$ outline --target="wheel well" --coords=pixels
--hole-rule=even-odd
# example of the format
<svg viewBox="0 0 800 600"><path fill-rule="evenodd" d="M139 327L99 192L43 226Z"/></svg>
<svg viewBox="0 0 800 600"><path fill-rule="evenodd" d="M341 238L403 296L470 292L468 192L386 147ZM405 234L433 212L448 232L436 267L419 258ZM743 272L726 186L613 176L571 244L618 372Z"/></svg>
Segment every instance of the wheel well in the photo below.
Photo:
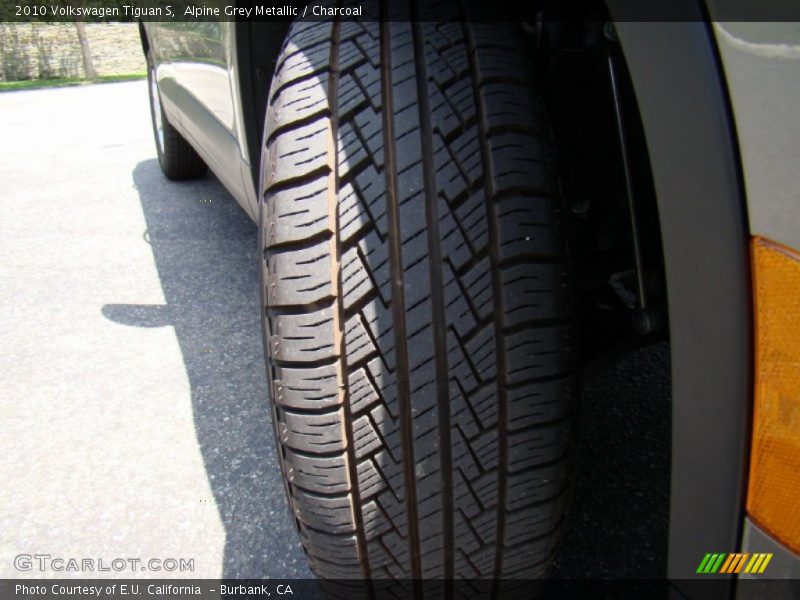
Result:
<svg viewBox="0 0 800 600"><path fill-rule="evenodd" d="M588 365L615 359L614 346L626 339L637 342L621 320L613 317L607 334L602 320L591 315L594 301L606 302L597 292L608 289L608 277L631 269L630 233L619 197L622 163L609 104L612 99L601 58L611 43L620 56L622 103L627 120L635 185L637 219L644 248L648 296L663 315L658 337L669 340L671 365L670 484L668 576L676 580L693 576L696 555L711 547L738 547L746 476L752 388L752 320L746 208L736 131L725 84L725 74L702 0L676 0L684 20L658 23L632 22L625 18L625 2L608 0L611 16L599 0L573 3L571 14L558 13L557 3L546 2L539 57L548 95L568 203L579 202L577 215L570 205L569 218L574 227L579 282L583 291L580 314ZM582 216L581 195L590 191L603 202L595 215ZM618 32L605 29L614 16ZM647 336L637 336L640 346ZM703 503L696 499L702 489Z"/></svg>
<svg viewBox="0 0 800 600"><path fill-rule="evenodd" d="M576 482L576 508L590 515L594 506L613 507L623 487L631 506L639 506L625 524L650 545L652 565L664 578L668 557L669 503L672 423L669 366L669 320L661 224L648 147L634 86L618 36L602 0L569 4L568 14L562 2L545 3L538 21L530 27L536 46L536 73L541 78L556 147L571 246L582 379L585 391L577 421L578 473L583 479ZM622 548L615 535L589 521L571 521L581 537L599 535L605 548ZM632 474L613 482L595 482L588 473L613 471L625 463L627 472L643 476L638 484ZM644 328L638 319L643 306L654 319ZM565 557L569 565L571 538L565 539ZM643 347L660 343L658 347L629 356ZM612 566L623 571L629 566L623 562ZM633 400L626 390L637 389ZM607 391L611 380L615 392Z"/></svg>
<svg viewBox="0 0 800 600"><path fill-rule="evenodd" d="M538 25L537 69L543 82L558 158L567 221L571 232L573 270L579 295L577 302L584 374L589 379L627 352L668 338L668 317L660 223L645 137L631 80L612 23L599 2L589 7L584 19L545 12ZM641 326L642 306L651 320Z"/></svg>

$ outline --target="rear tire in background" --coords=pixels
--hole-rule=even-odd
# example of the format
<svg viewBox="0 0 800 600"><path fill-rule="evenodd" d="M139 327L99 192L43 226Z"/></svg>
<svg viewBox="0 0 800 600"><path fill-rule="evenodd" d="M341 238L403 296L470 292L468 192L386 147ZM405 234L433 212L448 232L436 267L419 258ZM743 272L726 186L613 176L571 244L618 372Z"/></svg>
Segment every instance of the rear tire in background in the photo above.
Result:
<svg viewBox="0 0 800 600"><path fill-rule="evenodd" d="M207 166L194 149L184 137L170 124L161 104L160 95L156 79L151 51L147 51L147 65L148 85L152 123L159 164L164 175L171 180L181 180L197 178L203 176L207 170Z"/></svg>
<svg viewBox="0 0 800 600"><path fill-rule="evenodd" d="M511 25L395 21L383 23L372 22L296 23L291 27L276 69L268 100L260 218L264 328L274 425L290 505L313 571L322 578L536 578L546 574L559 539L570 489L569 436L574 397L572 301L562 209L549 132L538 87L525 57L523 33Z"/></svg>

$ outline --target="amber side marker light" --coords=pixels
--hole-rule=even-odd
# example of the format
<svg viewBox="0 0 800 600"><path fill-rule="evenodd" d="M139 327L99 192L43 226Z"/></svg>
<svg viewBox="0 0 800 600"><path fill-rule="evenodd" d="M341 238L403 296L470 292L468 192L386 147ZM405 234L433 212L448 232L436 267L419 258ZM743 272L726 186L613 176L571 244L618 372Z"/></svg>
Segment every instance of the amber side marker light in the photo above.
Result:
<svg viewBox="0 0 800 600"><path fill-rule="evenodd" d="M800 552L800 253L756 236L752 243L753 285L755 309L755 386L753 432L747 504L747 512L762 527L794 552Z"/></svg>

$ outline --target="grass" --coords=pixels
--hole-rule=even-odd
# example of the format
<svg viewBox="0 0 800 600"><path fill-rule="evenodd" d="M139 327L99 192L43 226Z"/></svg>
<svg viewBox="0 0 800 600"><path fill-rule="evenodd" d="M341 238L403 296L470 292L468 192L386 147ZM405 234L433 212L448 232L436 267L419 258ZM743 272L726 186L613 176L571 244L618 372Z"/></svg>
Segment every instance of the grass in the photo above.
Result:
<svg viewBox="0 0 800 600"><path fill-rule="evenodd" d="M146 73L130 73L128 74L101 76L94 80L88 80L80 78L60 78L4 82L0 82L0 92L28 90L57 87L94 84L97 83L109 83L136 80L146 78Z"/></svg>

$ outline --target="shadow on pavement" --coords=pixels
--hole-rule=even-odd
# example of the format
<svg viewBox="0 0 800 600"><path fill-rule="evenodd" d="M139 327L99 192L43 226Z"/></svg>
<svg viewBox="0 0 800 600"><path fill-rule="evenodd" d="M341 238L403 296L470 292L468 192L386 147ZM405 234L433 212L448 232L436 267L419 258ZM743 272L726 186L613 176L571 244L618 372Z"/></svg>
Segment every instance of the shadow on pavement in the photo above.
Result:
<svg viewBox="0 0 800 600"><path fill-rule="evenodd" d="M174 326L190 383L196 435L226 535L223 578L311 577L286 502L275 447L267 401L267 391L258 308L259 302L256 251L256 227L216 179L210 176L196 182L170 183L163 176L155 159L139 163L132 173L148 228L144 238L150 242L166 302L164 306L106 304L101 311L106 317L118 323L139 327Z"/></svg>
<svg viewBox="0 0 800 600"><path fill-rule="evenodd" d="M616 578L661 579L666 578L669 513L670 435L671 415L670 350L666 342L638 350L622 359L597 377L584 391L577 419L575 489L564 538L551 575L555 578L611 579Z"/></svg>

